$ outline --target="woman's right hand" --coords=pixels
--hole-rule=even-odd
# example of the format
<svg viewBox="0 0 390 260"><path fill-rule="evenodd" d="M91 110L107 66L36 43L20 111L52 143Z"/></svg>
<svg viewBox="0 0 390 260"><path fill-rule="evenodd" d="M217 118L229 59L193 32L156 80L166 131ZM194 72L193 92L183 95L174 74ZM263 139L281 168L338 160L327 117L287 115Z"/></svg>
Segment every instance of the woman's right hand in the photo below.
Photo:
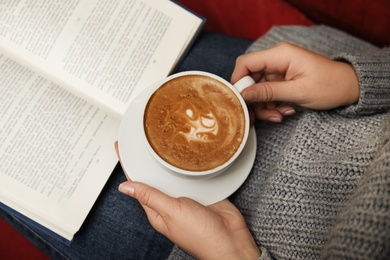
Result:
<svg viewBox="0 0 390 260"><path fill-rule="evenodd" d="M232 75L231 81L233 84L243 77L249 75L253 77L257 83L252 86L245 89L241 93L247 103L251 105L253 113L257 119L277 122L281 122L283 117L294 113L294 108L290 105L281 105L275 102L281 101L282 102L293 103L302 107L313 109L324 110L352 104L358 101L359 95L359 88L357 76L352 66L347 63L332 60L308 50L286 42L283 42L270 49L257 51L242 55L237 59L235 68Z"/></svg>

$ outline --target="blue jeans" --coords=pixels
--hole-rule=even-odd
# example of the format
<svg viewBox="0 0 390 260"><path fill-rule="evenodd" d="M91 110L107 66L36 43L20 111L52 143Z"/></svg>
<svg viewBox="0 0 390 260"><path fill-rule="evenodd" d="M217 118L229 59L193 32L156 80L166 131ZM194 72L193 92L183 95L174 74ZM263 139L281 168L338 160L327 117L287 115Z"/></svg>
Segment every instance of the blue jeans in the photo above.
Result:
<svg viewBox="0 0 390 260"><path fill-rule="evenodd" d="M142 208L136 200L120 193L118 187L120 183L126 181L124 174L119 164L118 164L86 220L69 246L41 232L30 226L15 216L0 209L0 216L32 242L52 259L166 259L170 253L173 245L169 240L154 230L150 225ZM251 41L214 33L202 32L185 58L175 72L190 70L202 70L214 73L229 81L237 56L243 53Z"/></svg>

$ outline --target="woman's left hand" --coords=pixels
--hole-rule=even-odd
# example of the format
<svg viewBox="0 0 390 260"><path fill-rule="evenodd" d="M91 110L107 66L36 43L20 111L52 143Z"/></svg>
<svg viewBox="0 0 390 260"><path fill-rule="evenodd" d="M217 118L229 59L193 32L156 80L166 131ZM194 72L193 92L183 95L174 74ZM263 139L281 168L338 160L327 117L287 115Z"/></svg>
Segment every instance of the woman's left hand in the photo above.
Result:
<svg viewBox="0 0 390 260"><path fill-rule="evenodd" d="M242 215L236 207L226 199L210 206L206 207L189 198L174 198L167 195L154 188L142 183L136 182L130 180L121 184L118 188L121 192L138 200L144 209L151 224L155 229L183 249L189 252L195 256L202 259L258 259L260 252L252 236L247 227L244 219Z"/></svg>

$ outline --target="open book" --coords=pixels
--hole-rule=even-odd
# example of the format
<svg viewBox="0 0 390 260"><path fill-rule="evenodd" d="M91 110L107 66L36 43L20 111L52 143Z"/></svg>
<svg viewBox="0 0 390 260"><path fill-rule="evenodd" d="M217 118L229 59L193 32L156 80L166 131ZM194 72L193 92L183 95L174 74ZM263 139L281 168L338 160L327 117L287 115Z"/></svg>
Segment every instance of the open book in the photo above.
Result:
<svg viewBox="0 0 390 260"><path fill-rule="evenodd" d="M203 25L204 20L171 1L163 0L84 0L75 1L24 0L20 1L6 1L0 9L0 202L70 241L82 224L118 161L114 149L114 144L122 115L134 96L153 83L162 79L170 73Z"/></svg>

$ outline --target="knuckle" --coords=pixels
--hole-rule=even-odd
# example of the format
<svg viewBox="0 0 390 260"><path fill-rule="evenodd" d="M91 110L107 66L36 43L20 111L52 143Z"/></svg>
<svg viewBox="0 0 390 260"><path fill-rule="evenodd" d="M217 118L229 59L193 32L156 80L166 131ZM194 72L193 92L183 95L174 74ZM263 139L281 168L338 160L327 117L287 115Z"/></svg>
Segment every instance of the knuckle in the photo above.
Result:
<svg viewBox="0 0 390 260"><path fill-rule="evenodd" d="M264 82L263 86L262 90L263 89L262 93L263 95L264 102L269 102L274 100L274 92L272 87L268 82Z"/></svg>
<svg viewBox="0 0 390 260"><path fill-rule="evenodd" d="M241 64L243 59L244 59L244 53L243 55L239 55L236 59L236 64Z"/></svg>
<svg viewBox="0 0 390 260"><path fill-rule="evenodd" d="M281 47L289 44L288 43L288 42L285 41L281 41L277 43L276 46Z"/></svg>
<svg viewBox="0 0 390 260"><path fill-rule="evenodd" d="M150 193L144 190L140 191L139 191L136 197L137 197L137 199L141 204L145 205L149 205L150 197Z"/></svg>
<svg viewBox="0 0 390 260"><path fill-rule="evenodd" d="M280 41L282 42L279 42L276 46L280 48L286 48L284 49L289 48L290 48L294 45L289 42L285 41Z"/></svg>
<svg viewBox="0 0 390 260"><path fill-rule="evenodd" d="M287 52L294 48L295 44L294 46L292 43L284 41L280 41L282 42L279 42L276 46L280 52Z"/></svg>

